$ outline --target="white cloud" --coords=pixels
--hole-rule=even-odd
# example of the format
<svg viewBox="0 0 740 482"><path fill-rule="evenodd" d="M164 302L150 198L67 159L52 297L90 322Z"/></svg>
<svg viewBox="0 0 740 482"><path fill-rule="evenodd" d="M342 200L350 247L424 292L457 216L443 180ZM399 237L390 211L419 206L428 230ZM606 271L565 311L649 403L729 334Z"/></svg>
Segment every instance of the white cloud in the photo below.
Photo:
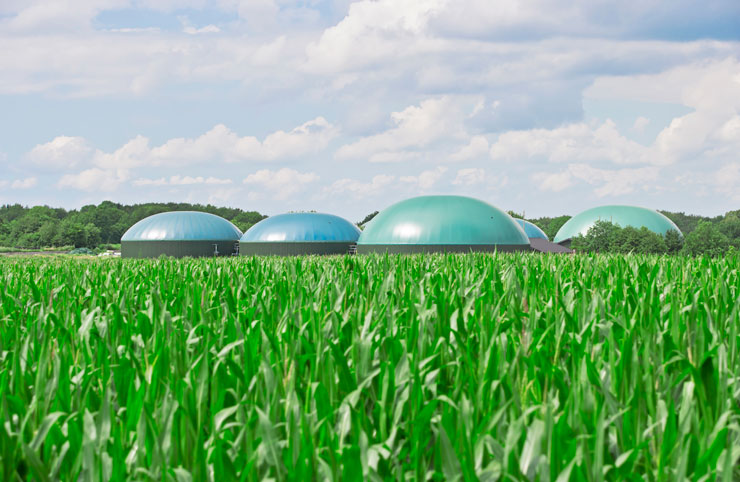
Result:
<svg viewBox="0 0 740 482"><path fill-rule="evenodd" d="M339 131L322 117L318 117L287 132L280 130L267 135L263 141L251 136L240 137L221 123L208 132L195 139L176 138L150 150L146 153L151 162L156 165L168 165L186 163L211 162L215 160L222 160L226 162L251 161L270 161L278 159L293 158L323 150Z"/></svg>
<svg viewBox="0 0 740 482"><path fill-rule="evenodd" d="M574 186L579 180L593 186L599 186L593 191L598 197L617 196L631 193L640 188L646 188L658 179L660 170L657 166L652 166L640 168L606 169L595 168L586 164L569 164L566 170L556 173L537 173L532 176L533 180L539 183L542 190L558 192Z"/></svg>
<svg viewBox="0 0 740 482"><path fill-rule="evenodd" d="M429 99L422 101L419 106L410 106L399 112L392 112L391 117L394 127L378 134L368 136L349 144L344 145L337 150L335 156L340 159L370 159L376 162L388 162L388 160L406 160L409 154L404 150L423 148L437 141L451 137L466 137L461 123L465 116L460 103L451 97L444 96L439 98Z"/></svg>
<svg viewBox="0 0 740 482"><path fill-rule="evenodd" d="M638 116L634 122L632 129L638 132L644 132L645 128L649 125L650 121L651 120L647 118L642 116Z"/></svg>
<svg viewBox="0 0 740 482"><path fill-rule="evenodd" d="M452 182L453 185L464 186L469 186L485 182L486 176L486 171L482 168L467 168L458 170L455 178Z"/></svg>
<svg viewBox="0 0 740 482"><path fill-rule="evenodd" d="M206 185L225 185L232 184L232 180L212 177L195 176L197 177L175 175L167 179L163 177L158 179L140 178L133 181L134 186L162 186L169 185L173 186L205 184Z"/></svg>
<svg viewBox="0 0 740 482"><path fill-rule="evenodd" d="M478 135L471 138L469 143L461 148L450 156L450 160L455 161L463 161L480 158L486 156L489 150L489 144L487 138L482 135Z"/></svg>
<svg viewBox="0 0 740 482"><path fill-rule="evenodd" d="M12 182L11 187L13 189L29 189L35 187L37 184L37 177L29 177L21 180L16 180Z"/></svg>
<svg viewBox="0 0 740 482"><path fill-rule="evenodd" d="M93 151L84 138L78 137L59 136L49 142L37 145L29 152L28 157L32 162L47 168L60 169L77 167L75 166L88 162Z"/></svg>
<svg viewBox="0 0 740 482"><path fill-rule="evenodd" d="M319 180L319 176L312 172L306 173L302 173L290 168L284 168L274 171L266 169L260 170L253 174L248 175L243 181L244 184L254 186L269 191L276 199L283 200L287 199L304 190L306 186Z"/></svg>
<svg viewBox="0 0 740 482"><path fill-rule="evenodd" d="M181 23L183 27L183 32L189 35L193 35L213 33L218 33L222 31L218 26L211 24L205 26L200 28L194 27L187 16L178 16L178 19Z"/></svg>
<svg viewBox="0 0 740 482"><path fill-rule="evenodd" d="M325 30L318 41L310 43L306 49L308 60L306 67L311 71L332 72L360 67L373 62L380 62L392 56L405 56L422 48L426 42L423 34L430 15L444 4L446 0L382 0L378 1L362 0L351 4L347 15L336 25Z"/></svg>
<svg viewBox="0 0 740 482"><path fill-rule="evenodd" d="M737 118L740 110L740 60L730 57L720 61L705 61L681 66L657 74L598 78L585 92L586 96L598 99L621 99L675 103L692 108L693 112L673 119L669 126L662 130L655 141L650 156L664 164L693 161L699 159L730 158L740 146L740 130Z"/></svg>
<svg viewBox="0 0 740 482"><path fill-rule="evenodd" d="M363 182L355 179L343 178L333 182L331 185L324 189L324 195L328 196L336 194L348 193L358 199L374 196L383 193L396 179L394 175L376 175L368 182Z"/></svg>
<svg viewBox="0 0 740 482"><path fill-rule="evenodd" d="M659 159L649 157L647 149L638 143L628 139L619 133L614 122L608 120L601 124L594 126L584 123L575 123L552 129L536 129L521 131L511 131L501 134L489 151L493 160L520 161L532 158L544 158L552 162L566 162L604 160L620 164L629 164L655 162Z"/></svg>
<svg viewBox="0 0 740 482"><path fill-rule="evenodd" d="M91 168L82 171L76 174L65 174L56 185L60 188L70 188L90 192L100 191L103 192L112 192L117 190L121 184L129 179L129 172L124 169L110 169Z"/></svg>
<svg viewBox="0 0 740 482"><path fill-rule="evenodd" d="M740 162L732 162L721 167L714 175L714 183L718 191L726 195L735 201L740 201Z"/></svg>
<svg viewBox="0 0 740 482"><path fill-rule="evenodd" d="M187 164L251 161L271 161L279 159L296 158L323 150L338 133L337 129L322 117L318 117L286 132L279 130L268 135L261 141L253 136L241 137L222 124L217 125L209 131L196 138L174 138L159 146L151 147L149 138L139 135L112 152L94 151L83 138L60 136L48 143L35 146L28 157L38 164L61 168L86 164L105 169L130 169L143 166L180 166Z"/></svg>
<svg viewBox="0 0 740 482"><path fill-rule="evenodd" d="M425 191L432 188L443 176L448 169L443 166L439 166L435 169L422 171L418 176L404 176L400 177L400 181L406 183L414 185L421 191Z"/></svg>

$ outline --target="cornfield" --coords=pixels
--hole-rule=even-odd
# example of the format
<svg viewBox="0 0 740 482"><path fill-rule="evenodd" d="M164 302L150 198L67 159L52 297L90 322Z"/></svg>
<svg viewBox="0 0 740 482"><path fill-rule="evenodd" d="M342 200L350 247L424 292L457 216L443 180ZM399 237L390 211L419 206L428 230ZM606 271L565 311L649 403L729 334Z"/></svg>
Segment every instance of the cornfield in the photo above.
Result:
<svg viewBox="0 0 740 482"><path fill-rule="evenodd" d="M695 480L740 480L740 259L633 256L544 256L533 254L369 256L179 260L90 260L11 258L0 260L0 475L3 480L300 480Z"/></svg>

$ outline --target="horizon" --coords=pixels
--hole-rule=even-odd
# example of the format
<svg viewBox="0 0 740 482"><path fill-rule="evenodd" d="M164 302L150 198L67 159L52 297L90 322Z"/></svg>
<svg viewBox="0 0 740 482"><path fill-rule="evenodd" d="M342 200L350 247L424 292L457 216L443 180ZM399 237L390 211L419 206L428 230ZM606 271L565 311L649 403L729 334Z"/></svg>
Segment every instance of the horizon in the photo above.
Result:
<svg viewBox="0 0 740 482"><path fill-rule="evenodd" d="M426 194L464 194L534 218L570 215L603 204L627 204L714 218L740 207L740 2L715 0L698 7L685 0L666 6L641 2L573 3L566 9L553 2L502 2L494 9L487 1L405 0L262 0L258 1L82 0L37 0L29 2L11 1L0 6L0 39L8 48L0 57L4 77L0 84L0 204L45 205L71 210L108 200L115 203L182 202L236 208L273 215L294 210L318 210L354 220L406 198Z"/></svg>

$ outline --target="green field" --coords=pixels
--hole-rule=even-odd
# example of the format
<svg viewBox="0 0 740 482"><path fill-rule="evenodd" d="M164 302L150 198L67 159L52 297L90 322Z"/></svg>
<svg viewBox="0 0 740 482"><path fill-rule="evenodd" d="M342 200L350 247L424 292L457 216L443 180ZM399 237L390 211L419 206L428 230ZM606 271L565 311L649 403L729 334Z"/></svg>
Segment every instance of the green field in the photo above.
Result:
<svg viewBox="0 0 740 482"><path fill-rule="evenodd" d="M740 480L740 259L632 256L544 256L533 254L459 256L255 258L195 260L128 260L0 258L0 475L3 480L194 480L394 480Z"/></svg>

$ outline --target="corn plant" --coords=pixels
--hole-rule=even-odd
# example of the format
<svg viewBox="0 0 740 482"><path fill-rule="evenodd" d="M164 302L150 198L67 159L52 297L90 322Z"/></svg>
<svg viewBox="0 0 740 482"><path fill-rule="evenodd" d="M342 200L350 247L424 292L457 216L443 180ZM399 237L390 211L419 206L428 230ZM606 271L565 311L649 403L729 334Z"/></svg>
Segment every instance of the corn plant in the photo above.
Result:
<svg viewBox="0 0 740 482"><path fill-rule="evenodd" d="M168 481L283 480L649 480L740 480L740 259L599 255L480 254L472 255L125 260L0 258L0 477L4 480L164 480Z"/></svg>

